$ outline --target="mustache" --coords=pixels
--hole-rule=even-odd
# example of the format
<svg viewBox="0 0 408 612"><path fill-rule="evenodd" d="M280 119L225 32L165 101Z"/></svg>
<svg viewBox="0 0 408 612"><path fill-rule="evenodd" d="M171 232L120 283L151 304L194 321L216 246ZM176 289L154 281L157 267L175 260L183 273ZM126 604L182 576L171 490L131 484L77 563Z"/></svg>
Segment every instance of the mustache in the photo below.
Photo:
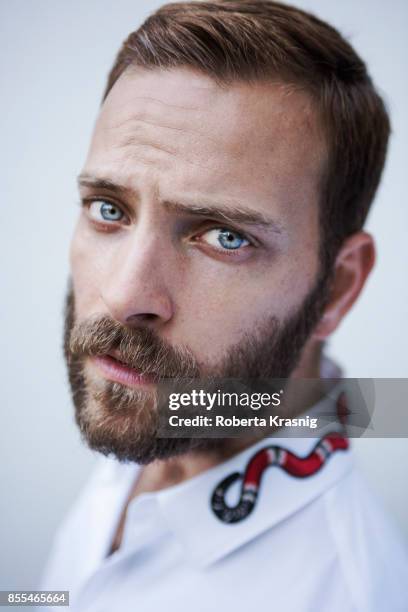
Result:
<svg viewBox="0 0 408 612"><path fill-rule="evenodd" d="M198 378L200 374L199 367L195 358L187 348L174 347L160 338L150 328L134 328L126 327L105 315L99 317L78 322L73 325L70 332L68 343L67 359L70 363L75 359L90 356L100 356L115 352L115 357L127 365L136 369L146 375L152 375L159 378Z"/></svg>

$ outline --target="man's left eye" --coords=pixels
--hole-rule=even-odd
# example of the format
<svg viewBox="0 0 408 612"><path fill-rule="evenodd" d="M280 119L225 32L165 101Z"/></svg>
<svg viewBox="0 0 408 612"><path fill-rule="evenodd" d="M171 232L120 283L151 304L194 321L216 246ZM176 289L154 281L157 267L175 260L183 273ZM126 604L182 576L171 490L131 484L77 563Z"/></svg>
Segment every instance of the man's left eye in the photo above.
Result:
<svg viewBox="0 0 408 612"><path fill-rule="evenodd" d="M124 216L124 214L120 208L116 205L110 202L105 201L101 200L95 200L90 203L89 210L89 216L96 221L120 221Z"/></svg>
<svg viewBox="0 0 408 612"><path fill-rule="evenodd" d="M208 243L210 245L219 249L221 247L226 250L237 250L250 244L249 240L236 231L224 228L215 228L217 229L212 229L202 234L201 239Z"/></svg>

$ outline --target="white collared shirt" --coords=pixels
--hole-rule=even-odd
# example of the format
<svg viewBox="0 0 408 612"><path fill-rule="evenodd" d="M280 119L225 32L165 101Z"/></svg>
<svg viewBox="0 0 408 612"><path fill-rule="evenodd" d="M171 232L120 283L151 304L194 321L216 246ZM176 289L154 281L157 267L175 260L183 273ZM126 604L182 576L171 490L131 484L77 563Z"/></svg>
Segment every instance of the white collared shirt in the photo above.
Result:
<svg viewBox="0 0 408 612"><path fill-rule="evenodd" d="M286 612L406 612L408 608L408 554L404 543L354 465L351 450L334 453L317 473L307 478L296 478L273 466L264 472L256 508L246 519L234 524L223 523L213 513L210 503L211 494L218 483L231 472L242 472L255 452L271 443L281 445L300 456L306 456L317 442L316 438L266 438L227 461L185 482L157 492L139 495L129 504L121 547L113 555L107 556L122 511L139 469L137 465L120 463L110 458L100 458L100 465L57 533L41 589L70 590L70 608L76 612L179 612L279 610Z"/></svg>

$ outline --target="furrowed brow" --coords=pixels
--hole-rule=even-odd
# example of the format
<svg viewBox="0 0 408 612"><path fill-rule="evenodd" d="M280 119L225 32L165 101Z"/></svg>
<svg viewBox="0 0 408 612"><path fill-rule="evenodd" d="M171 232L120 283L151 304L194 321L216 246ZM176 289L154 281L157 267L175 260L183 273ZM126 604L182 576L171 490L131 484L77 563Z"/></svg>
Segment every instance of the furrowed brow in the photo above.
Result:
<svg viewBox="0 0 408 612"><path fill-rule="evenodd" d="M203 206L190 203L183 203L178 201L168 200L163 200L162 205L170 212L188 215L193 215L203 217L209 217L218 221L243 224L253 226L257 226L267 231L282 234L282 228L280 224L260 213L244 207L238 206L227 206L219 204L208 206Z"/></svg>

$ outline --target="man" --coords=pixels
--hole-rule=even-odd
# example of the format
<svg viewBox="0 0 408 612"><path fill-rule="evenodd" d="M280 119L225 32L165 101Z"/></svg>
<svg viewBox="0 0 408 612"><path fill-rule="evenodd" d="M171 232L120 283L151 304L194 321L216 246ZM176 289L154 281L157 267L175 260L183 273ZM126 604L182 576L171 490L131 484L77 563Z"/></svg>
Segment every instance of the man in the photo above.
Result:
<svg viewBox="0 0 408 612"><path fill-rule="evenodd" d="M290 611L407 610L405 591L408 568L406 550L353 465L348 441L339 431L314 438L168 438L157 435L163 408L157 401L157 387L164 380L245 379L315 379L340 376L321 354L323 345L356 301L374 264L374 239L362 229L381 176L389 133L388 116L361 59L335 29L298 9L272 2L224 1L164 5L125 41L112 69L86 161L79 178L82 209L71 247L72 284L67 300L65 351L79 429L90 447L108 455L59 531L44 580L44 589L69 588L73 610L242 610L249 606ZM239 501L233 490L236 480L243 481ZM341 395L333 400L340 409L346 398Z"/></svg>

